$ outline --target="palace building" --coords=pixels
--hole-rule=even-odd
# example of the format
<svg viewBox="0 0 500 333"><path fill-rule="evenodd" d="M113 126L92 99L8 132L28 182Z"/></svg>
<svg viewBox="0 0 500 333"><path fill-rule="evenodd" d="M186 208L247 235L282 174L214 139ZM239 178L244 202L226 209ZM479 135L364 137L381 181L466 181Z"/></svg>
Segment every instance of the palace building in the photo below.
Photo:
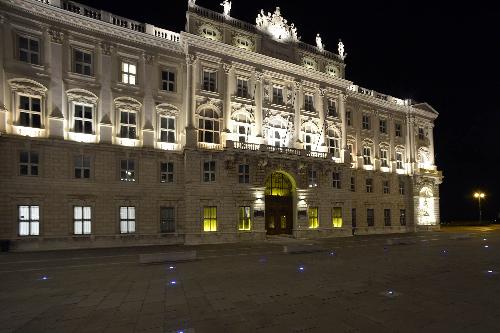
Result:
<svg viewBox="0 0 500 333"><path fill-rule="evenodd" d="M360 87L346 78L346 52L341 41L335 53L326 50L318 33L315 46L300 41L299 28L288 22L279 7L270 12L256 11L256 25L231 17L231 2L224 0L221 13L200 7L195 0L188 0L186 31L177 33L65 0L0 0L0 239L10 240L13 250L57 249L162 244L196 244L263 240L273 234L299 238L320 238L361 234L398 233L439 228L439 185L443 178L434 161L433 124L438 114L429 104L400 99Z"/></svg>

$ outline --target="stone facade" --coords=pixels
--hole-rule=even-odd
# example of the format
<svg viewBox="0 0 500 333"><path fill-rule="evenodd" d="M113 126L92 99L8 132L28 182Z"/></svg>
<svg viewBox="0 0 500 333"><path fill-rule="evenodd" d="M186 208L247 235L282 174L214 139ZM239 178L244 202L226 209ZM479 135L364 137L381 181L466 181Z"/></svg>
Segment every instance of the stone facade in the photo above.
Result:
<svg viewBox="0 0 500 333"><path fill-rule="evenodd" d="M299 41L297 28L284 19L279 8L272 14L260 12L256 26L230 17L231 4L226 2L223 15L198 6L189 0L186 32L176 33L68 1L1 0L0 105L0 239L10 239L16 249L49 249L154 244L192 244L263 240L271 230L266 202L273 199L266 184L273 174L280 173L290 182L290 214L287 218L293 237L308 238L352 235L353 226L358 234L402 232L439 228L439 185L443 179L434 162L433 123L438 114L429 104L403 100L357 86L345 78L345 46L339 42L338 54L326 51L318 34L315 47ZM211 217L209 207L215 208Z"/></svg>

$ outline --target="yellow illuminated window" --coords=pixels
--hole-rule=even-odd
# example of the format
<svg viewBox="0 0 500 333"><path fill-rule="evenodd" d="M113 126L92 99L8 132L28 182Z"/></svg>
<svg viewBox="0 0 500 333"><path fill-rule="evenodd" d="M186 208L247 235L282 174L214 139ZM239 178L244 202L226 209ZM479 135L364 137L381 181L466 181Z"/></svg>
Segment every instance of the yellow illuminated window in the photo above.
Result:
<svg viewBox="0 0 500 333"><path fill-rule="evenodd" d="M318 208L316 207L311 207L308 209L309 223L309 228L311 229L315 229L319 227L318 212Z"/></svg>
<svg viewBox="0 0 500 333"><path fill-rule="evenodd" d="M247 231L251 230L251 220L250 211L251 213L250 207L245 207L241 206L243 207L239 207L239 230L242 231Z"/></svg>
<svg viewBox="0 0 500 333"><path fill-rule="evenodd" d="M212 232L217 231L217 207L204 207L203 214L203 219L204 231L207 232Z"/></svg>
<svg viewBox="0 0 500 333"><path fill-rule="evenodd" d="M334 207L332 213L332 219L333 227L336 228L341 228L343 223L342 216L342 208L340 207Z"/></svg>
<svg viewBox="0 0 500 333"><path fill-rule="evenodd" d="M290 196L292 191L292 185L288 177L281 173L274 173L266 180L266 189L265 196Z"/></svg>

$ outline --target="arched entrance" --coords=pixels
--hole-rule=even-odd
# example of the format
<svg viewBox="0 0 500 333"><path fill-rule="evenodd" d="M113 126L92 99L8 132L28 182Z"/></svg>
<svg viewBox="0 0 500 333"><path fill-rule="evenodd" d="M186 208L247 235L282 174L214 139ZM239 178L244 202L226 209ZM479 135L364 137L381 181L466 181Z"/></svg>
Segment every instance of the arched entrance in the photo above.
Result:
<svg viewBox="0 0 500 333"><path fill-rule="evenodd" d="M289 176L282 172L273 172L267 179L265 185L265 212L266 230L268 235L287 234L292 234L293 224L293 194L295 190L293 183Z"/></svg>

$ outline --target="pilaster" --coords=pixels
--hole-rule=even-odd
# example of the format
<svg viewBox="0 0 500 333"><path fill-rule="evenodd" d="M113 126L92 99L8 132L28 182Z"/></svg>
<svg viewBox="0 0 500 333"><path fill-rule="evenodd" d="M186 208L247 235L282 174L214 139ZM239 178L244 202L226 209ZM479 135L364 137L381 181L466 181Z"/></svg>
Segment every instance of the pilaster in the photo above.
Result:
<svg viewBox="0 0 500 333"><path fill-rule="evenodd" d="M187 105L186 114L186 147L192 148L196 147L197 143L197 133L195 125L196 101L195 103L196 87L196 70L197 60L194 55L187 55L186 58L187 69L186 86L187 86L186 93L186 107Z"/></svg>
<svg viewBox="0 0 500 333"><path fill-rule="evenodd" d="M294 91L295 97L295 103L294 108L295 112L294 123L294 132L293 147L298 149L302 149L302 142L300 137L301 125L301 111L303 90L301 82L295 82L295 87Z"/></svg>
<svg viewBox="0 0 500 333"><path fill-rule="evenodd" d="M7 91L6 93L7 85L5 80L4 63L4 59L5 55L4 55L6 48L2 48L0 51L0 86L1 84L0 91L0 133L5 133L7 130L7 121L8 117L7 113L8 111L6 107L7 102L5 96L6 98ZM5 17L0 13L0 35L4 41L7 37L7 32L5 28L4 29Z"/></svg>
<svg viewBox="0 0 500 333"><path fill-rule="evenodd" d="M223 63L222 65L224 73L224 87L225 85L223 114L224 124L222 143L223 141L224 143L228 136L231 132L230 126L231 120L231 108L232 110L231 101L231 97L234 92L234 85L232 77L233 72L233 68L231 64Z"/></svg>
<svg viewBox="0 0 500 333"><path fill-rule="evenodd" d="M326 135L325 112L324 103L326 92L327 91L323 88L318 89L318 90L316 94L316 107L319 117L319 123L320 133L319 144L317 148L318 151L325 152L326 150L326 143L325 139Z"/></svg>
<svg viewBox="0 0 500 333"><path fill-rule="evenodd" d="M258 143L263 143L263 82L264 74L261 72L256 72L254 73L256 89L255 90L255 94L253 97L255 101L255 119L256 135L259 141Z"/></svg>
<svg viewBox="0 0 500 333"><path fill-rule="evenodd" d="M64 95L64 84L62 76L63 71L62 67L63 61L63 49L64 33L51 27L46 32L48 39L48 49L49 65L51 76L49 94L49 99L47 104L48 108L48 129L49 137L54 138L64 138L64 118L69 119L65 105L63 105Z"/></svg>
<svg viewBox="0 0 500 333"><path fill-rule="evenodd" d="M115 47L107 42L101 42L99 49L99 58L98 65L101 85L100 94L100 102L98 108L97 120L100 122L99 127L99 142L106 143L112 143L113 133L112 122L114 118L114 110L113 99L111 90L112 78L112 55L115 51Z"/></svg>
<svg viewBox="0 0 500 333"><path fill-rule="evenodd" d="M154 68L155 57L150 54L144 53L142 58L143 78L144 95L143 106L143 118L142 116L143 125L142 136L143 146L148 147L154 147L155 142L155 138L153 124L154 120L155 108L153 96L153 84L159 80L155 80L156 75Z"/></svg>
<svg viewBox="0 0 500 333"><path fill-rule="evenodd" d="M346 114L346 110L345 106L347 102L348 96L347 94L340 94L338 99L338 103L339 109L338 111L341 118L342 123L341 126L342 134L341 132L342 137L341 140L342 140L341 145L341 150L342 162L345 163L346 159L346 157L351 154L350 153L347 148L347 127Z"/></svg>

